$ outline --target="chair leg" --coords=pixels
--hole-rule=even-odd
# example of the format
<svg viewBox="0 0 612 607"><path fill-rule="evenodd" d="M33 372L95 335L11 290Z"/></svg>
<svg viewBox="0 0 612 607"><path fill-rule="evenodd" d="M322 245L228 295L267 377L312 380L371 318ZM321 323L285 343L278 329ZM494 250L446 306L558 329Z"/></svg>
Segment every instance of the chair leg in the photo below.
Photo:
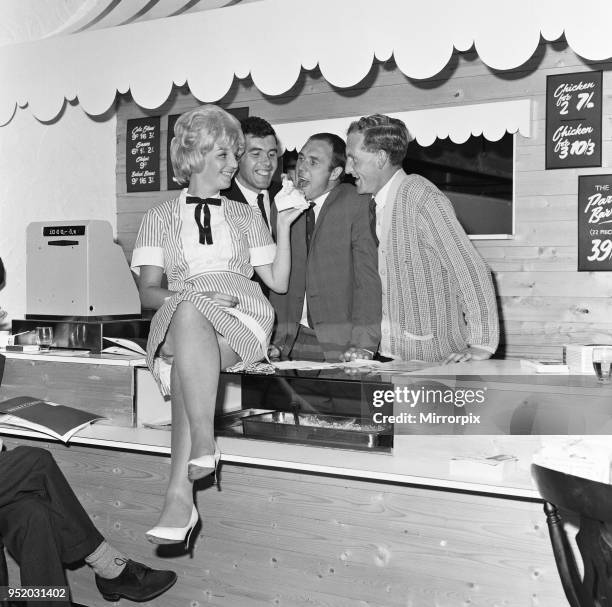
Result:
<svg viewBox="0 0 612 607"><path fill-rule="evenodd" d="M4 586L8 586L8 572L6 560L5 555L4 546L0 537L0 587ZM0 606L4 607L8 603L0 598Z"/></svg>
<svg viewBox="0 0 612 607"><path fill-rule="evenodd" d="M558 571L566 597L571 607L589 607L593 605L592 600L588 603L583 600L582 582L578 570L573 551L570 545L564 528L562 519L555 505L545 501L544 506L544 511L546 515L550 538Z"/></svg>
<svg viewBox="0 0 612 607"><path fill-rule="evenodd" d="M604 527L601 522L590 519L582 518L579 532L576 538L582 557L584 565L584 573L583 586L585 594L594 599L592 604L598 607L612 607L612 578L610 573L612 569L612 551L603 535Z"/></svg>

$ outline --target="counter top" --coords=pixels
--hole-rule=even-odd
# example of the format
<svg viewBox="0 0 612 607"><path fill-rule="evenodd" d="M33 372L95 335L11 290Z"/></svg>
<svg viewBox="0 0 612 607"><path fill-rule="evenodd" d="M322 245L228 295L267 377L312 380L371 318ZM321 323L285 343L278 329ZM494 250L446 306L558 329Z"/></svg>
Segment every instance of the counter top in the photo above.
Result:
<svg viewBox="0 0 612 607"><path fill-rule="evenodd" d="M47 361L83 364L97 364L121 366L145 366L145 359L140 355L121 355L101 353L92 353L86 350L67 350L57 349L46 352L18 352L10 351L0 348L0 355L9 358L24 359L38 361Z"/></svg>
<svg viewBox="0 0 612 607"><path fill-rule="evenodd" d="M538 499L538 494L531 481L529 469L533 453L541 447L541 435L467 434L454 435L442 434L403 433L396 430L392 454L286 443L222 436L218 439L223 461L243 464L274 467L343 476L490 494L528 499ZM421 368L415 371L387 372L381 369L349 376L341 370L307 372L305 376L331 380L374 382L388 382L400 386L427 377L441 382L494 380L492 385L516 401L516 391L525 385L528 394L551 395L554 401L557 393L569 396L574 392L607 402L607 387L602 390L593 376L536 375L522 368L519 361L489 360ZM111 426L101 422L84 429L72 438L71 443L134 451L170 454L170 431L155 429ZM455 456L490 456L499 454L508 454L518 457L518 467L498 478L483 479L451 476L450 461ZM72 355L11 353L7 357L33 360L127 366L142 367L142 358L111 355ZM50 441L48 436L23 430L2 428L0 435L34 437ZM303 372L282 371L276 375L284 377L304 377ZM581 411L588 407L581 401Z"/></svg>

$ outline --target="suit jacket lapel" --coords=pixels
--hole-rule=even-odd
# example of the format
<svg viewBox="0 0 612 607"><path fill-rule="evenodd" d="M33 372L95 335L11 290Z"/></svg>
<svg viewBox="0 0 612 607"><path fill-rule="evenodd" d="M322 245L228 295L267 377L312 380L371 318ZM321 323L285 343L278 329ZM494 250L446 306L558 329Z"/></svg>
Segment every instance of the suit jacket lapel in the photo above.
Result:
<svg viewBox="0 0 612 607"><path fill-rule="evenodd" d="M330 191L322 206L317 218L313 232L311 237L310 246L312 247L316 239L320 224L323 222L326 215L329 211L330 206L338 199L339 186L337 186Z"/></svg>

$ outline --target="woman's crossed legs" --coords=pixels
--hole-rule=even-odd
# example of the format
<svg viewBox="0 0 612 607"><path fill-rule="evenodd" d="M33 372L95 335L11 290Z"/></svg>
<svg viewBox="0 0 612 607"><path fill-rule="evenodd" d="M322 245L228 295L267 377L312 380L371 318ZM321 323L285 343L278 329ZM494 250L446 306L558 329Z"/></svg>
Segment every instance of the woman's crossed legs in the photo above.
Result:
<svg viewBox="0 0 612 607"><path fill-rule="evenodd" d="M170 477L164 505L158 524L159 526L176 527L184 526L189 519L193 504L193 487L187 476L188 460L215 452L214 437L214 417L220 371L238 362L240 358L231 348L223 336L218 334L208 319L202 315L192 303L183 300L178 306L172 318L162 350L162 356L172 357L171 386L172 420Z"/></svg>

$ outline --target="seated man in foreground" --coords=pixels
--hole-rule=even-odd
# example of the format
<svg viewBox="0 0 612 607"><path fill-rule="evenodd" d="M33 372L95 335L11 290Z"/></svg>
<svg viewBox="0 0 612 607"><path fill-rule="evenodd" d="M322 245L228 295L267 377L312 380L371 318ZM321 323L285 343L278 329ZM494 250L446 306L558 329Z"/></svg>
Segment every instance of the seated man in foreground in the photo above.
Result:
<svg viewBox="0 0 612 607"><path fill-rule="evenodd" d="M173 571L155 570L127 558L107 542L91 521L50 453L44 449L21 446L10 451L0 452L0 537L20 567L21 587L66 586L64 565L84 560L93 569L97 588L106 600L115 601L124 598L139 602L151 600L166 591L176 582L177 576ZM35 605L71 605L66 596L64 600L36 601Z"/></svg>

